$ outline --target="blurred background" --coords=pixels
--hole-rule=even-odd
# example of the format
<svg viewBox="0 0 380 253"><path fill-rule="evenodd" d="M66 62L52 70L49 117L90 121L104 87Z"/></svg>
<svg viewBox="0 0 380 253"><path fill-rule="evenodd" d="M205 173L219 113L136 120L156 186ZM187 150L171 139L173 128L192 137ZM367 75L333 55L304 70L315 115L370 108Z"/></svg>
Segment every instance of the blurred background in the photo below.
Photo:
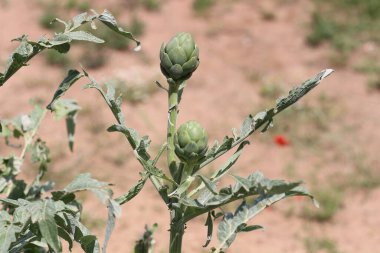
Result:
<svg viewBox="0 0 380 253"><path fill-rule="evenodd" d="M320 202L321 208L315 209L310 202L302 198L288 199L267 210L253 221L265 227L264 231L240 234L228 252L276 253L280 252L319 253L367 253L380 252L380 170L379 166L380 130L380 0L125 0L60 0L0 0L0 64L3 68L8 57L17 45L11 40L27 33L32 41L43 35L50 36L63 27L58 23L51 25L50 21L56 17L66 20L77 14L93 8L99 12L106 8L110 10L126 30L133 32L142 42L142 51L133 52L134 44L99 25L94 33L106 40L105 46L78 42L68 54L62 55L50 50L35 58L0 89L0 118L10 118L32 110L31 100L46 105L69 68L79 68L79 61L98 81L112 83L124 96L124 110L128 125L152 137L151 153L155 153L165 140L167 113L167 94L154 85L155 80L165 83L159 67L159 47L175 34L184 31L192 33L200 49L200 66L188 83L180 106L179 124L191 119L199 121L209 132L210 139L221 139L235 127L239 127L246 115L269 108L279 96L286 95L288 90L326 68L333 68L337 71L303 100L276 117L273 128L265 134L257 134L250 137L251 144L235 166L234 173L244 177L256 170L260 170L269 178L302 179ZM77 84L65 97L77 99L82 108L78 116L74 153L69 152L64 122L47 117L39 136L48 143L52 160L46 179L56 181L59 189L81 172L91 172L96 178L113 183L116 196L126 192L138 178L141 170L123 136L105 131L115 121L100 96L93 90L84 90ZM168 245L168 223L167 210L149 183L139 196L123 207L123 217L119 219L109 245L109 252L132 252L133 244L143 232L144 225L158 223L156 252L164 253ZM83 221L98 235L103 235L107 210L90 194L82 194L81 199L86 200ZM205 216L187 225L184 243L184 252L210 252L202 248L206 238ZM24 178L31 178L37 171L33 166L26 166L23 172ZM204 174L210 173L229 157L224 155L216 164L205 169ZM9 152L21 152L16 149L5 149L3 141L0 145L0 155L5 156ZM165 167L163 158L159 165ZM81 252L77 246L73 252Z"/></svg>

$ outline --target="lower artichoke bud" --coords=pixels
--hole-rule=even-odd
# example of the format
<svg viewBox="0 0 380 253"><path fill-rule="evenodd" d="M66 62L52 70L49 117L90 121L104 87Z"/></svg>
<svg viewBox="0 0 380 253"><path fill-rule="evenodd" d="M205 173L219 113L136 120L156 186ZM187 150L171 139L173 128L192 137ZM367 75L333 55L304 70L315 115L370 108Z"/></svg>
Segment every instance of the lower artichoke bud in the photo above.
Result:
<svg viewBox="0 0 380 253"><path fill-rule="evenodd" d="M175 151L176 154L180 160L188 164L195 164L202 158L203 158L208 148L208 136L205 130L198 122L194 121L188 121L179 127L174 137Z"/></svg>

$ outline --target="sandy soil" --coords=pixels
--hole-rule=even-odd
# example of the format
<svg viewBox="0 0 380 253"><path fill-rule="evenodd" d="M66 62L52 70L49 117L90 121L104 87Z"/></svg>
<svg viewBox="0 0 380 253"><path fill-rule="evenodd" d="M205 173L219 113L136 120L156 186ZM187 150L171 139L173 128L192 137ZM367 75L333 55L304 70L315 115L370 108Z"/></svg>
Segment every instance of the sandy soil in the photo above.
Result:
<svg viewBox="0 0 380 253"><path fill-rule="evenodd" d="M192 119L199 121L210 132L210 139L220 139L234 127L238 127L247 114L265 109L259 91L266 80L273 80L281 85L285 90L303 81L329 66L327 45L316 49L307 46L305 42L312 5L310 1L299 0L287 1L219 1L207 17L199 17L193 13L190 0L166 0L159 12L138 11L137 15L145 24L145 32L141 39L143 46L141 53L109 51L110 62L103 68L90 72L99 80L105 80L110 76L120 75L125 76L136 75L140 78L150 78L160 75L158 53L161 43L168 40L175 32L190 31L196 39L200 50L201 65L188 84L180 109L179 123ZM326 122L329 128L315 136L324 142L306 144L292 138L290 147L278 147L272 140L272 135L254 136L250 145L237 164L236 172L241 175L247 175L254 170L260 169L268 177L297 180L301 178L310 186L315 184L328 187L333 181L325 180L332 177L350 174L355 168L354 154L364 154L372 171L379 171L380 132L376 130L380 123L380 93L367 91L366 76L357 73L348 68L339 69L302 103L314 103L322 94L330 98L327 107L336 108L337 113ZM263 225L266 230L239 235L229 252L275 253L280 252L308 252L305 247L305 239L329 238L335 242L340 253L380 253L380 217L377 210L380 202L380 187L367 190L351 188L345 191L343 204L331 221L320 223L302 218L299 213L305 203L291 199L277 205L258 217L253 223ZM79 116L74 153L69 153L66 144L64 124L48 117L40 133L41 137L47 141L52 150L53 162L49 178L58 182L59 188L81 171L89 171L97 177L115 184L114 190L116 196L128 190L137 179L140 170L122 136L103 131L115 121L96 91L82 90L78 84L66 95L77 99L84 109ZM119 220L109 245L109 252L130 252L134 241L138 239L145 224L159 223L159 228L156 236L157 252L164 252L168 245L168 214L165 206L159 199L152 186L148 184L139 196L123 207L123 217ZM35 57L30 66L23 69L1 88L0 97L1 101L0 118L14 116L32 109L28 102L32 97L48 102L64 74L62 70L47 65L42 57ZM50 32L39 27L38 20L42 9L33 1L12 0L0 7L0 23L4 25L0 32L0 62L4 63L15 45L9 41L26 32L32 40ZM151 137L153 151L164 141L167 109L165 93L159 91L142 104L124 106L128 125ZM201 247L206 237L206 229L203 225L205 216L189 224L184 241L184 252L208 252ZM90 195L84 195L91 200L85 203L85 216L100 236L107 211ZM100 10L104 8L115 9L119 1L90 1ZM132 15L131 10L119 11L121 20L127 20ZM275 13L275 19L270 21L263 18L263 10ZM293 164L297 173L292 176L286 173L285 166ZM290 205L297 211L291 215L286 215ZM223 157L210 170L214 169L228 157ZM33 171L26 171L26 175L33 175ZM260 77L253 79L249 77L255 74ZM370 53L380 53L378 49ZM280 134L290 135L289 131ZM78 247L73 252L80 252Z"/></svg>

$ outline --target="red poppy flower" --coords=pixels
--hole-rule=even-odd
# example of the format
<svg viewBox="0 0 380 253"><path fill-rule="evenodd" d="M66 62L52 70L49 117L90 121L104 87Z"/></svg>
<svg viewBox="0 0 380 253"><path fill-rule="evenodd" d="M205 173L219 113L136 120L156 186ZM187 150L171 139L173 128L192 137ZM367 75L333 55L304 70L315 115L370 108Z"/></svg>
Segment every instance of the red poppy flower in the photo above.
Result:
<svg viewBox="0 0 380 253"><path fill-rule="evenodd" d="M280 146L285 146L289 145L289 141L284 137L286 136L280 135L276 135L274 139L275 143Z"/></svg>

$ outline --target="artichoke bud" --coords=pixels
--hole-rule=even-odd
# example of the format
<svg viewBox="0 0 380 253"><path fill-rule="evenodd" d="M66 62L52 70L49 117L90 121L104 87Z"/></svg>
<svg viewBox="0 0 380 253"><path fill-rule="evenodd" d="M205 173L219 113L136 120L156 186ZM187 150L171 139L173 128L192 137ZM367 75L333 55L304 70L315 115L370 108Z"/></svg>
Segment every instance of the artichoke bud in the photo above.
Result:
<svg viewBox="0 0 380 253"><path fill-rule="evenodd" d="M188 121L179 127L174 137L175 151L176 154L180 160L188 164L195 164L203 158L208 148L208 136L205 130L198 122L194 121Z"/></svg>
<svg viewBox="0 0 380 253"><path fill-rule="evenodd" d="M182 82L190 78L192 74L197 68L199 64L199 50L192 37L189 33L180 33L175 36L165 45L165 43L161 46L160 53L160 64L161 70L168 80L173 82L178 83Z"/></svg>

